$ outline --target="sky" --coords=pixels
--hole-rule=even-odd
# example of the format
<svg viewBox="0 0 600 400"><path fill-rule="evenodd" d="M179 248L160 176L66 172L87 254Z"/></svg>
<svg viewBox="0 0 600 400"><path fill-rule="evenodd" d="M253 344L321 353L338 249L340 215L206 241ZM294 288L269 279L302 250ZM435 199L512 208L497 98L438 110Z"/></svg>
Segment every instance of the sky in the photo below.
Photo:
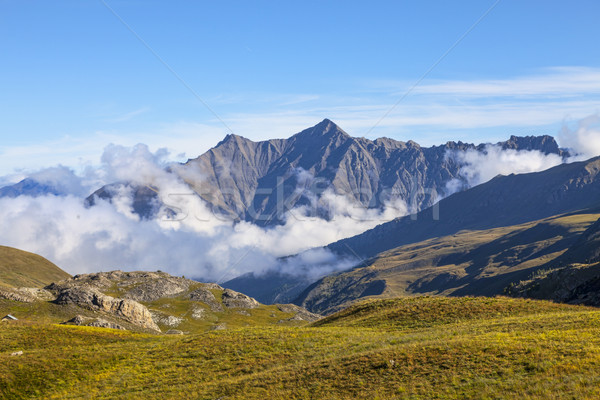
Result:
<svg viewBox="0 0 600 400"><path fill-rule="evenodd" d="M328 117L352 135L373 139L384 136L431 145L448 141L495 142L512 135L547 134L558 136L562 129L600 111L600 54L598 48L600 3L596 1L548 1L486 0L451 2L443 1L314 1L292 2L105 0L59 0L54 1L0 0L0 177L0 182L14 181L34 169L62 165L78 170L100 163L102 152L110 144L129 146L144 142L153 151L167 147L173 160L183 161L201 154L231 132L255 140L289 136Z"/></svg>

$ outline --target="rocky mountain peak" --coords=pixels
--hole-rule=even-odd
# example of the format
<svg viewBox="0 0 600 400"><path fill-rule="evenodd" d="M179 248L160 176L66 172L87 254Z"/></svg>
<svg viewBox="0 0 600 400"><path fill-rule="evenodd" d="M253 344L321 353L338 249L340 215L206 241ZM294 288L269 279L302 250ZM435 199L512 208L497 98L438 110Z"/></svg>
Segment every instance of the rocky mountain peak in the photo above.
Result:
<svg viewBox="0 0 600 400"><path fill-rule="evenodd" d="M548 135L536 136L516 136L512 135L506 142L499 143L504 149L527 150L525 151L538 150L545 154L556 154L562 156L566 156L568 155L564 150L559 148L558 144L553 137Z"/></svg>
<svg viewBox="0 0 600 400"><path fill-rule="evenodd" d="M325 119L313 127L304 130L301 132L293 136L292 138L320 138L318 137L329 138L340 137L350 138L350 135L346 133L343 129L329 119Z"/></svg>

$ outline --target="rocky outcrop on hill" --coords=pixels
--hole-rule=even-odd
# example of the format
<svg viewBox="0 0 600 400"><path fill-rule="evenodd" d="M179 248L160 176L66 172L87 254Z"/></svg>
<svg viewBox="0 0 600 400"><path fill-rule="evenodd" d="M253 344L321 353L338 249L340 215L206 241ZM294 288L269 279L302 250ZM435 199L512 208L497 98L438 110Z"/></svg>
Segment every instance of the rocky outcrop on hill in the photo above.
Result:
<svg viewBox="0 0 600 400"><path fill-rule="evenodd" d="M260 304L259 302L252 298L241 293L228 289L224 289L222 296L223 305L228 308L241 308L248 309L257 308Z"/></svg>
<svg viewBox="0 0 600 400"><path fill-rule="evenodd" d="M132 300L115 298L103 294L96 289L92 288L76 287L68 287L61 290L56 296L55 303L61 305L74 304L80 307L89 309L93 311L100 311L123 319L128 322L146 329L150 329L156 331L160 331L160 329L153 320L150 312L144 305Z"/></svg>
<svg viewBox="0 0 600 400"><path fill-rule="evenodd" d="M223 312L223 305L219 302L215 296L209 289L205 288L200 288L193 291L189 294L189 298L193 301L200 302L207 304L213 312Z"/></svg>
<svg viewBox="0 0 600 400"><path fill-rule="evenodd" d="M35 288L0 288L0 298L8 299L10 300L27 303L31 303L37 301L51 301L54 297L50 292L43 289Z"/></svg>
<svg viewBox="0 0 600 400"><path fill-rule="evenodd" d="M232 317L235 325L240 323L240 314L247 318L245 325L254 324L257 316L253 314L255 309L270 307L274 310L271 323L275 324L282 318L287 318L284 322L292 324L304 321L312 321L316 316L301 308L293 305L266 306L248 296L212 283L203 283L161 272L134 272L112 271L89 274L81 274L45 287L55 303L67 307L78 306L83 316L69 322L89 326L101 326L104 321L131 329L150 330L157 332L176 328L188 331L196 329L209 329L215 326L225 326ZM96 323L84 318L91 318L97 314L102 321Z"/></svg>
<svg viewBox="0 0 600 400"><path fill-rule="evenodd" d="M63 323L63 324L70 325L85 326L114 329L127 330L123 326L106 320L101 318L93 318L87 317L80 315L78 315L70 320Z"/></svg>
<svg viewBox="0 0 600 400"><path fill-rule="evenodd" d="M295 315L290 320L299 320L303 321L312 322L316 321L322 318L322 316L318 314L312 313L302 307L292 304L281 304L276 306L281 311L287 313L291 313Z"/></svg>

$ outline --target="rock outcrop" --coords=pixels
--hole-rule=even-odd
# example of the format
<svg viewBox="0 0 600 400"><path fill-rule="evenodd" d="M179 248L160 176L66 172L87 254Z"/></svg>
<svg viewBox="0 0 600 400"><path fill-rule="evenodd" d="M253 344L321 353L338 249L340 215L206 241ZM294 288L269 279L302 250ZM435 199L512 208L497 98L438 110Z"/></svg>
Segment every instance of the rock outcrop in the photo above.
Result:
<svg viewBox="0 0 600 400"><path fill-rule="evenodd" d="M256 324L260 319L254 315L252 309L271 307L270 323L274 324L282 319L293 324L297 321L311 321L314 315L299 307L292 305L283 305L277 310L272 306L266 306L249 296L220 286L213 283L203 283L161 272L134 272L113 271L88 274L82 274L48 285L43 292L47 293L55 304L67 307L79 306L81 316L68 322L73 324L114 328L111 323L127 329L160 332L176 328L188 331L212 329L216 326L224 327L230 323L234 326ZM240 318L248 320L242 323Z"/></svg>
<svg viewBox="0 0 600 400"><path fill-rule="evenodd" d="M27 303L31 303L37 301L49 301L55 298L52 293L46 290L37 288L0 288L0 298L3 298L15 301Z"/></svg>
<svg viewBox="0 0 600 400"><path fill-rule="evenodd" d="M312 313L307 310L306 309L293 304L280 304L276 307L281 311L287 313L291 313L295 315L288 320L297 321L301 321L314 322L322 318L322 316L318 314Z"/></svg>
<svg viewBox="0 0 600 400"><path fill-rule="evenodd" d="M205 288L199 288L190 293L189 296L190 300L207 304L211 310L211 311L216 312L221 312L224 310L222 305L215 296L209 289Z"/></svg>
<svg viewBox="0 0 600 400"><path fill-rule="evenodd" d="M127 330L123 326L106 320L101 318L95 318L85 317L81 315L78 315L70 320L63 323L69 325L86 326L104 328L123 330Z"/></svg>
<svg viewBox="0 0 600 400"><path fill-rule="evenodd" d="M161 331L153 320L150 312L144 305L132 300L115 298L103 294L96 289L92 288L76 287L68 287L58 292L55 303L63 305L72 304L95 311L99 311L107 313L123 319L128 322L146 329Z"/></svg>
<svg viewBox="0 0 600 400"><path fill-rule="evenodd" d="M236 308L251 309L256 308L261 304L253 298L238 292L234 291L230 289L224 289L222 296L222 301L224 306L228 308Z"/></svg>

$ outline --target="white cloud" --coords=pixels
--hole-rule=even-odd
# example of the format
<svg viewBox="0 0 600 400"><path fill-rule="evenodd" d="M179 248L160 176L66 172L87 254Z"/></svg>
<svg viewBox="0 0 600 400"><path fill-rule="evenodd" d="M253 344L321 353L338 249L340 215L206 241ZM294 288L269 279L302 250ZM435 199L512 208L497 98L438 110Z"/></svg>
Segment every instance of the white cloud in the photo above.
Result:
<svg viewBox="0 0 600 400"><path fill-rule="evenodd" d="M420 85L414 90L417 94L440 95L447 95L465 97L494 97L498 96L509 97L515 97L524 96L528 97L551 96L567 97L572 96L581 96L587 94L597 95L600 91L600 69L585 67L557 67L548 69L540 74L500 80L498 79L473 81L450 81Z"/></svg>
<svg viewBox="0 0 600 400"><path fill-rule="evenodd" d="M284 224L268 229L245 222L237 223L214 216L207 205L197 196L175 175L164 171L166 153L163 149L152 153L147 146L142 144L131 147L112 145L107 147L102 158L102 166L93 174L107 180L130 180L139 185L151 185L163 198L174 193L179 195L168 197L170 206L179 211L178 215L166 217L165 213L155 220L141 220L131 210L132 192L126 188L117 191L112 205L100 199L95 206L88 208L84 206L83 198L72 195L61 197L52 195L34 198L24 196L0 199L0 221L11 228L0 231L0 243L41 254L71 273L79 273L115 269L161 269L175 274L214 280L231 278L247 272L262 272L279 266L288 272L314 277L349 266L348 261L340 260L322 250L306 253L301 257L281 263L278 258L332 242L361 232L387 220L406 214L406 208L402 202L391 203L382 211L357 207L344 197L328 192L321 198L319 206L329 209L333 218L329 221L311 217L313 210L308 206L296 208L289 213ZM72 171L49 169L36 174L54 179L64 173L72 180Z"/></svg>
<svg viewBox="0 0 600 400"><path fill-rule="evenodd" d="M464 152L448 152L445 156L454 158L459 165L462 165L460 170L461 180L451 180L447 185L447 195L451 194L466 187L472 187L488 181L498 175L518 174L542 171L560 164L564 161L559 155L553 154L545 154L537 150L531 151L508 149L503 150L499 145L487 145L483 151L479 151L471 149Z"/></svg>
<svg viewBox="0 0 600 400"><path fill-rule="evenodd" d="M577 122L575 129L571 129L565 124L559 134L559 140L564 147L570 148L574 156L572 160L585 160L600 155L600 115L596 113L585 118Z"/></svg>

